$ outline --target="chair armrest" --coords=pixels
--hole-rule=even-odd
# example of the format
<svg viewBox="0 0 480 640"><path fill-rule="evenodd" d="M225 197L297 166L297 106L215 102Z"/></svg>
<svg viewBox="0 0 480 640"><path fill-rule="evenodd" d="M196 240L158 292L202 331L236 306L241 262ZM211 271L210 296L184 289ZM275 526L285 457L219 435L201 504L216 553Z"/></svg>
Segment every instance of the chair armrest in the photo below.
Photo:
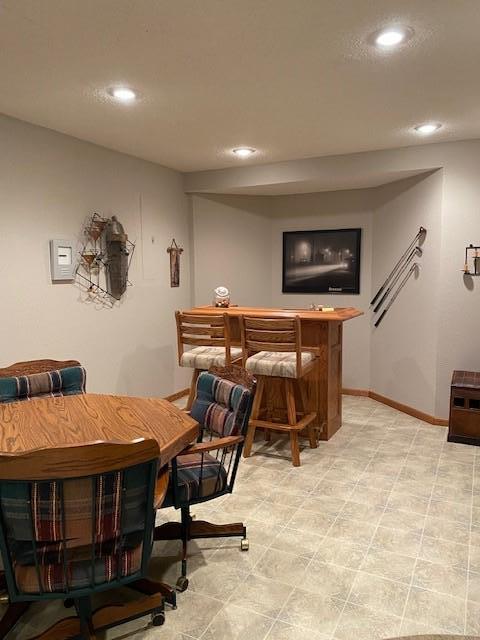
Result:
<svg viewBox="0 0 480 640"><path fill-rule="evenodd" d="M192 444L180 452L178 456L186 455L194 453L205 453L209 451L221 449L230 447L240 443L244 440L244 436L229 436L208 442Z"/></svg>

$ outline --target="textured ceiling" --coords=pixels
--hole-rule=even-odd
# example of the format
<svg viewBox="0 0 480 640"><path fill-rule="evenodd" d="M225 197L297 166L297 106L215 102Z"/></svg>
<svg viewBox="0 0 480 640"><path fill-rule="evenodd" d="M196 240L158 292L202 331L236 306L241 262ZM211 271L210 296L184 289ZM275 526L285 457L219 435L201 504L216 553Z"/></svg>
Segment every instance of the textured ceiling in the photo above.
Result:
<svg viewBox="0 0 480 640"><path fill-rule="evenodd" d="M444 122L444 128L427 141L480 138L480 83L477 76L480 59L480 0L0 0L0 112L184 171L192 171L421 144L428 140L412 134L412 125L431 119ZM412 27L415 33L408 43L391 53L380 52L368 42L371 34L380 28L398 23ZM140 91L141 101L129 106L115 104L106 93L107 86L125 83ZM256 146L260 151L247 161L231 157L227 150L240 145Z"/></svg>

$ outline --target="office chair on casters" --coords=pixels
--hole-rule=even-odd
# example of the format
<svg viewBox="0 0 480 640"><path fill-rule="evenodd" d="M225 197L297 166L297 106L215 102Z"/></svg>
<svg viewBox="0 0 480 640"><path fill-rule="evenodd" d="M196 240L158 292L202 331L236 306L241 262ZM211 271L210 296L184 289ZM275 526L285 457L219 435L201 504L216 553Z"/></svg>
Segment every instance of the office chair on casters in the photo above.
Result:
<svg viewBox="0 0 480 640"><path fill-rule="evenodd" d="M233 491L238 466L255 393L255 379L240 367L233 365L200 373L196 384L196 394L190 414L199 422L201 431L197 443L189 446L172 461L169 486L163 506L173 506L181 511L181 523L168 522L155 528L154 540L182 539L182 572L177 582L178 591L183 591L188 588L187 567L187 551L188 541L193 539L237 536L241 537L241 549L246 552L249 546L244 523L238 523L218 525L203 521L192 520L190 506L217 498Z"/></svg>
<svg viewBox="0 0 480 640"><path fill-rule="evenodd" d="M146 576L152 549L155 513L164 496L164 476L158 476L159 447L155 440L138 440L130 443L97 442L89 444L36 450L20 454L0 454L0 549L5 572L0 579L8 591L8 607L0 623L0 639L4 639L32 603L72 599L78 615L65 618L37 636L36 640L81 638L85 640L94 640L98 631L150 614L154 625L164 624L163 585L150 581ZM91 598L95 593L127 586L143 596L122 605L109 605L93 611Z"/></svg>

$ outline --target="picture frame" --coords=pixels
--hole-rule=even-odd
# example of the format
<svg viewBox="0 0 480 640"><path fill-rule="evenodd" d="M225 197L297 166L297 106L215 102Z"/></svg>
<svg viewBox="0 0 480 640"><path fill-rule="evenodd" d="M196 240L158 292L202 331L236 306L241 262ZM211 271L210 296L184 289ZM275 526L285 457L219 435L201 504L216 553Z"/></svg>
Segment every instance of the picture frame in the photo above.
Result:
<svg viewBox="0 0 480 640"><path fill-rule="evenodd" d="M361 228L345 228L341 229L331 229L283 232L282 293L319 294L352 294L356 295L360 293L361 233Z"/></svg>

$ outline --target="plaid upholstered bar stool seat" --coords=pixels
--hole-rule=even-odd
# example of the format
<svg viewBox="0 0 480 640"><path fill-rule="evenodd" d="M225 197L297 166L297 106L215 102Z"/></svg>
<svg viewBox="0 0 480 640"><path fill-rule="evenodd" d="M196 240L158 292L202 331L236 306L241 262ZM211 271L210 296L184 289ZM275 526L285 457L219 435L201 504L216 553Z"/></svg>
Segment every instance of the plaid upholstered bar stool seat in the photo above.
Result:
<svg viewBox="0 0 480 640"><path fill-rule="evenodd" d="M234 484L255 392L255 379L237 365L200 373L197 380L195 398L190 414L200 424L201 430L198 442L188 447L172 462L169 486L163 507L172 506L181 510L181 523L170 522L155 528L155 540L181 539L183 544L182 555L182 573L177 582L178 590L183 591L188 587L187 570L187 542L193 539L238 536L242 538L241 550L248 551L248 541L246 537L246 527L241 523L219 525L191 519L190 509L192 505L214 499L233 491Z"/></svg>
<svg viewBox="0 0 480 640"><path fill-rule="evenodd" d="M309 411L308 394L304 378L316 365L316 358L314 354L301 348L301 328L299 316L294 318L276 319L263 319L252 317L240 317L243 354L243 362L246 370L258 379L258 387L246 438L244 456L250 456L257 428L263 428L269 441L271 431L289 434L293 466L300 466L299 434L303 431L307 433L311 449L317 447L317 437L314 427L316 412ZM271 384L266 385L267 378Z"/></svg>
<svg viewBox="0 0 480 640"><path fill-rule="evenodd" d="M221 314L214 316L204 316L176 311L178 354L178 361L180 366L194 369L189 396L187 401L186 410L190 411L195 396L197 379L201 371L206 371L213 367L220 367L229 366L232 362L240 361L242 354L241 347L231 347L229 318L227 314Z"/></svg>

